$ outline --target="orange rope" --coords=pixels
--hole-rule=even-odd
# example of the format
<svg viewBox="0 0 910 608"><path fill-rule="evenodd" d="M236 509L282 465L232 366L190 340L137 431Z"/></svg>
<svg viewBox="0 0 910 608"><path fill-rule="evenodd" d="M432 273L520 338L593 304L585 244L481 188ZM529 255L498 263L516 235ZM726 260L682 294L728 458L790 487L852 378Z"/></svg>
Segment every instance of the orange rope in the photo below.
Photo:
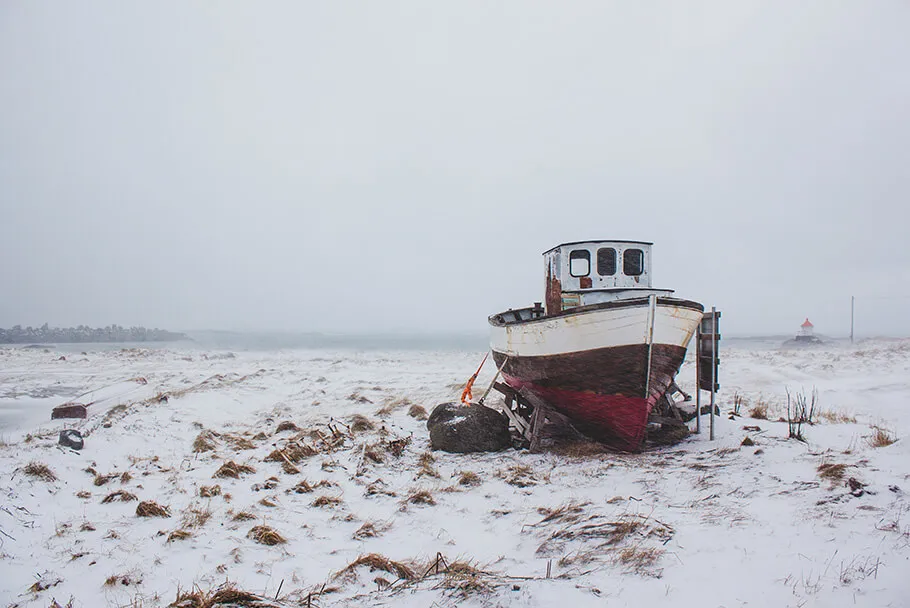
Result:
<svg viewBox="0 0 910 608"><path fill-rule="evenodd" d="M476 372L469 379L461 396L461 404L468 404L472 399L472 387L477 377L489 355L489 352L487 352Z"/></svg>

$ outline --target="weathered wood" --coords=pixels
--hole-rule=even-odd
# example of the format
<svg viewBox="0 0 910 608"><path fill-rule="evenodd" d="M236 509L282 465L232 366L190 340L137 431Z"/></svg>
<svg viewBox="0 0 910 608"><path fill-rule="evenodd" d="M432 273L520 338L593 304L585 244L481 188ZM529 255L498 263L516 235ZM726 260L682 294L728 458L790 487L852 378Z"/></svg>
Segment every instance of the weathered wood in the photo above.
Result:
<svg viewBox="0 0 910 608"><path fill-rule="evenodd" d="M51 419L87 418L87 409L85 405L73 403L65 403L52 409Z"/></svg>

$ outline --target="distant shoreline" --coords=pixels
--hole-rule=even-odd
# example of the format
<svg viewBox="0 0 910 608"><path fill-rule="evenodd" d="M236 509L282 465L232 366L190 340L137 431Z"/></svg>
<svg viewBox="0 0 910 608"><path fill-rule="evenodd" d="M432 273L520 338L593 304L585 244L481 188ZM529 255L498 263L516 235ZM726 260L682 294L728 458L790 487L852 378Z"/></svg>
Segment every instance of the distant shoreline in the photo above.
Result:
<svg viewBox="0 0 910 608"><path fill-rule="evenodd" d="M65 328L52 328L45 325L39 328L15 326L9 329L0 328L0 344L11 345L9 344L43 345L85 343L124 343L147 342L171 342L191 339L186 334L158 329L149 329L142 327L134 327L126 328L116 325L99 328L84 326Z"/></svg>

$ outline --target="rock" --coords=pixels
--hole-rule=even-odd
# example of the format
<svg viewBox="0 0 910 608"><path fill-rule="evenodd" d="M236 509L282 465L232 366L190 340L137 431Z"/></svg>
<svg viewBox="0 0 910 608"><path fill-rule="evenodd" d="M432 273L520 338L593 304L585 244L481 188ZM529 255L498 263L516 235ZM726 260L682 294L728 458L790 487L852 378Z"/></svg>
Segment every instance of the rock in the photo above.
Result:
<svg viewBox="0 0 910 608"><path fill-rule="evenodd" d="M432 449L456 453L481 452L498 451L511 446L508 417L495 410L481 405L464 406L457 403L443 403L434 408L427 421Z"/></svg>
<svg viewBox="0 0 910 608"><path fill-rule="evenodd" d="M63 446L76 450L81 450L84 446L84 440L80 432L76 430L71 429L60 431L58 443Z"/></svg>

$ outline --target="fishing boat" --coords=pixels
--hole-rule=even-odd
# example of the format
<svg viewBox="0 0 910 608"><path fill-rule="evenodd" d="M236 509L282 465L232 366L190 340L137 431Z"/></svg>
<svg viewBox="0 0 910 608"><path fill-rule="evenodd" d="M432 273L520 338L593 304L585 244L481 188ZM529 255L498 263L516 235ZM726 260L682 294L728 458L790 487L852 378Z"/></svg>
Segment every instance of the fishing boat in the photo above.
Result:
<svg viewBox="0 0 910 608"><path fill-rule="evenodd" d="M703 317L704 305L675 297L672 290L651 287L651 243L641 241L599 240L565 243L544 252L546 279L544 302L490 316L492 354L505 384L521 400L545 405L566 417L579 432L622 451L639 451L643 446L650 413L671 387L685 357L687 348Z"/></svg>

